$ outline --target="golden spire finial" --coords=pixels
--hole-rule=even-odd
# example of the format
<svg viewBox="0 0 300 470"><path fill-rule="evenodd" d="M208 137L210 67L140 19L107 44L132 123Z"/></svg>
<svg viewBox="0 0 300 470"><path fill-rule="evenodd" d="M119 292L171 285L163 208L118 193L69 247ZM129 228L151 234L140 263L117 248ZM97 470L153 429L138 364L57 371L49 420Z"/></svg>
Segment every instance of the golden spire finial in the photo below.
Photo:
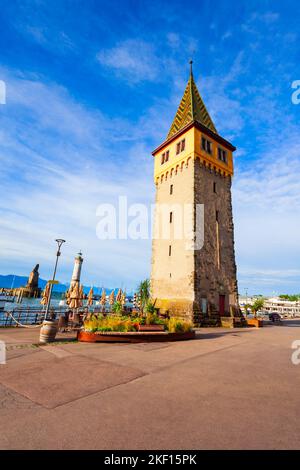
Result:
<svg viewBox="0 0 300 470"><path fill-rule="evenodd" d="M190 74L192 77L193 74L193 69L192 68L193 62L192 58L189 62L190 66Z"/></svg>

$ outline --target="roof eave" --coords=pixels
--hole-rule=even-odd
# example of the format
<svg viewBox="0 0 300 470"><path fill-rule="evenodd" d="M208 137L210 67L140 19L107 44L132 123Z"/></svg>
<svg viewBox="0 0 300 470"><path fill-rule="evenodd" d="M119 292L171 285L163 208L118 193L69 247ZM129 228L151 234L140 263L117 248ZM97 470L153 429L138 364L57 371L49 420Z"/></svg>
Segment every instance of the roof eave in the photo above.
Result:
<svg viewBox="0 0 300 470"><path fill-rule="evenodd" d="M215 133L205 126L199 122L194 120L195 121L192 121L173 135L170 137L152 152L153 157L157 152L158 152L164 147L168 145L173 141L179 137L184 133L194 126L200 130L207 135L211 137L229 150L233 152L236 150L236 147L234 146L228 141L219 135Z"/></svg>

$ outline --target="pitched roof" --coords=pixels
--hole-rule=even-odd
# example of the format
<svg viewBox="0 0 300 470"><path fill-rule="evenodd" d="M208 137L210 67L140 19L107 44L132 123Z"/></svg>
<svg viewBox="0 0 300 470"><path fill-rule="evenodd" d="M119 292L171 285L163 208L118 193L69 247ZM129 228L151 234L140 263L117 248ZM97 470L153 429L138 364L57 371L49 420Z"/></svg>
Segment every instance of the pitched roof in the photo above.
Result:
<svg viewBox="0 0 300 470"><path fill-rule="evenodd" d="M206 108L199 92L196 85L193 77L192 66L192 61L191 66L190 76L183 96L174 119L168 134L167 139L171 137L191 122L197 121L216 134L218 133L211 118Z"/></svg>

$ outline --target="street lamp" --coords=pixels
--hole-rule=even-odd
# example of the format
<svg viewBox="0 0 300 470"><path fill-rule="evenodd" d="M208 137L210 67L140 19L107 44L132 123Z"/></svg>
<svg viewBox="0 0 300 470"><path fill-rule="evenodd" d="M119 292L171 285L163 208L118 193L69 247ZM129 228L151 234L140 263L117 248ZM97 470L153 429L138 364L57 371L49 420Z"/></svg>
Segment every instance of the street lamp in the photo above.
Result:
<svg viewBox="0 0 300 470"><path fill-rule="evenodd" d="M53 285L55 280L56 273L58 261L60 254L61 254L60 249L65 240L61 239L57 239L55 240L57 243L58 247L56 255L56 260L53 275L52 281L50 283L49 295L45 313L45 318L43 319L47 320L48 314L49 311L51 298Z"/></svg>

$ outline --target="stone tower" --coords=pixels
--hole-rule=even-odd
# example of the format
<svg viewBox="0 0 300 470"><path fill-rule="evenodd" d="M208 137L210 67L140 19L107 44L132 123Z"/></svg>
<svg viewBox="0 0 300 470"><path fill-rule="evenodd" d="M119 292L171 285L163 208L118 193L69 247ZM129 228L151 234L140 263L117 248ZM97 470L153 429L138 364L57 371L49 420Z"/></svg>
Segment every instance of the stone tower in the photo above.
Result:
<svg viewBox="0 0 300 470"><path fill-rule="evenodd" d="M152 253L152 267L151 282L152 296L161 312L168 312L174 315L185 315L191 318L204 317L212 315L229 316L237 311L238 303L231 194L231 184L233 173L233 153L236 149L233 145L219 135L213 122L205 106L194 81L191 62L190 76L183 96L166 140L153 152L154 160L154 177L156 188L156 199Z"/></svg>

